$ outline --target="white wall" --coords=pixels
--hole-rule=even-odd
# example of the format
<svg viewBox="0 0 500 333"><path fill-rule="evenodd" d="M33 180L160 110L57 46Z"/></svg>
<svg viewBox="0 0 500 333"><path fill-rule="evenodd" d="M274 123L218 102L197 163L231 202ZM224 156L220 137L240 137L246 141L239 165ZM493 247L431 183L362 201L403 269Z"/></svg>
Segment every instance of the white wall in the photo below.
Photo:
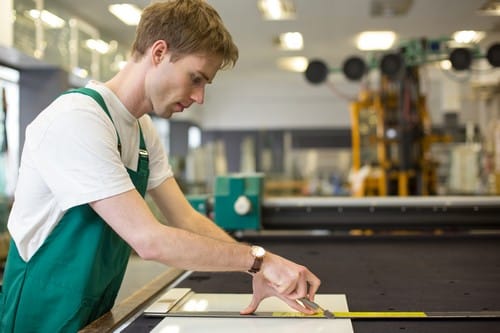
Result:
<svg viewBox="0 0 500 333"><path fill-rule="evenodd" d="M360 84L350 82L340 74L331 74L329 78L335 89L326 84L312 85L306 81L302 74L282 72L281 76L263 74L256 72L247 74L244 81L238 80L236 76L238 68L219 72L212 85L208 86L204 106L194 106L181 117L191 119L207 130L244 129L321 128L350 127L349 101L346 97L355 98L360 90ZM491 84L500 80L500 70L477 72L472 75L462 73L445 75L442 71L431 66L424 71L421 76L422 88L426 95L432 123L436 125L443 124L444 112L458 112L460 123L471 122L478 122L477 106L471 85L480 83Z"/></svg>
<svg viewBox="0 0 500 333"><path fill-rule="evenodd" d="M271 76L248 73L244 81L236 80L230 71L219 73L212 86L208 87L206 102L203 108L202 117L202 126L206 129L249 129L262 128L267 129L288 128L342 127L349 126L350 122L348 105L347 101L337 98L326 85L314 86L306 82L302 74L284 72L281 76ZM348 94L356 96L356 87L346 86Z"/></svg>

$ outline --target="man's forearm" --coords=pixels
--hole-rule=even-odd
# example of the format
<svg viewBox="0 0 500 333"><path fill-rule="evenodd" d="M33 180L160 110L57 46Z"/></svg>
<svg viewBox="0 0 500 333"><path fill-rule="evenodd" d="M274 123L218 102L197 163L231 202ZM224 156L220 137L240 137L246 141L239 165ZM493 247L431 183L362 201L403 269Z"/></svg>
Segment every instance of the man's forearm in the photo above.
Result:
<svg viewBox="0 0 500 333"><path fill-rule="evenodd" d="M220 229L206 228L211 235L205 235L173 227L162 225L158 225L158 230L152 234L148 246L150 250L145 252L144 259L158 261L168 265L190 270L207 271L246 271L252 264L252 258L248 245L237 243ZM228 242L232 242L231 246Z"/></svg>
<svg viewBox="0 0 500 333"><path fill-rule="evenodd" d="M207 217L197 212L195 212L191 221L190 226L187 230L204 236L224 241L229 242L235 242L234 238L233 238L225 231L221 228L213 221Z"/></svg>

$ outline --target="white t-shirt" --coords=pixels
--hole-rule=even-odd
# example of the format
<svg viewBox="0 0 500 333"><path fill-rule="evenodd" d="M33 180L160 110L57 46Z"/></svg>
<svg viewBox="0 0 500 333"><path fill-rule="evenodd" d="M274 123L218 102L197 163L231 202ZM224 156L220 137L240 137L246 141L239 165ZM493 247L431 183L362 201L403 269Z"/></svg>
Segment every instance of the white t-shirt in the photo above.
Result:
<svg viewBox="0 0 500 333"><path fill-rule="evenodd" d="M137 120L125 107L113 92L101 83L91 82L86 86L99 92L105 101L112 118L113 123L99 104L91 97L78 93L61 95L36 117L26 130L26 138L22 154L14 202L8 223L8 228L17 246L20 256L27 261L33 256L69 208L126 192L135 188L125 168L137 170L139 143L139 130ZM148 182L148 190L154 188L173 175L166 153L150 117L145 115L139 118L149 156L150 175ZM121 142L121 157L117 149L117 131Z"/></svg>

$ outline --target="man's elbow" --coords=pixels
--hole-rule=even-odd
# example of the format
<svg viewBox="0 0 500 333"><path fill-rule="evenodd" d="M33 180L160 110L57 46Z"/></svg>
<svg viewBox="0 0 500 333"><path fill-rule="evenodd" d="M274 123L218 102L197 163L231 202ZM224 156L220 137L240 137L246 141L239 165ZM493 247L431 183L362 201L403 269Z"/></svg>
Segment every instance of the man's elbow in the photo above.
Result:
<svg viewBox="0 0 500 333"><path fill-rule="evenodd" d="M153 237L145 237L135 241L132 247L139 257L144 260L153 261L160 261L160 254L159 247L155 245L156 243Z"/></svg>

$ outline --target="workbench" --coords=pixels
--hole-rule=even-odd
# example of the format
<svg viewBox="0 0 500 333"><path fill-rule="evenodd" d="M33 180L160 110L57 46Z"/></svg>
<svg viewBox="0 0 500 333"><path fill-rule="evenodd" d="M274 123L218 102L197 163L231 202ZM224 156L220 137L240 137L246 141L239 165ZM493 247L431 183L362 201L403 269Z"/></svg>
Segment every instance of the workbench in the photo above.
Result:
<svg viewBox="0 0 500 333"><path fill-rule="evenodd" d="M319 293L330 294L346 294L349 311L483 311L500 310L500 234L492 232L449 234L420 233L408 234L382 234L354 236L345 234L305 232L297 233L262 232L242 235L242 241L261 245L267 249L308 266L323 281ZM151 298L137 302L137 295L127 302L131 312L127 313L127 303L88 327L84 332L97 332L112 331L118 327L121 332L149 332L163 319L142 316L143 309L169 287L190 288L199 293L251 293L251 276L241 273L221 273L183 272L175 269L170 275L155 282L155 286L148 286ZM370 320L353 320L354 333L396 332L500 332L500 319L414 319L408 320L374 319Z"/></svg>

